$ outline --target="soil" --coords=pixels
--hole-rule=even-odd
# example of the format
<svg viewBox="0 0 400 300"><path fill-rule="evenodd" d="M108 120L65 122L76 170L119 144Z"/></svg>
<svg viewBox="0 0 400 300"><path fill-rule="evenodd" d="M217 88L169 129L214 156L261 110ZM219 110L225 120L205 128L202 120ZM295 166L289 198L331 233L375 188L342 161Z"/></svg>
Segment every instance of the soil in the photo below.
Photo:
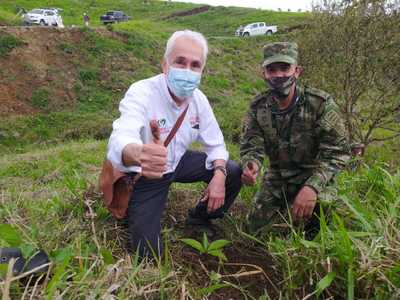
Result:
<svg viewBox="0 0 400 300"><path fill-rule="evenodd" d="M205 295L205 299L246 299L243 293L232 285L239 286L243 289L247 296L251 296L257 299L267 291L268 295L273 299L279 299L279 290L282 279L280 272L276 268L272 257L261 247L240 237L232 224L225 219L215 222L219 233L215 239L227 239L232 242L222 250L228 260L222 264L216 257L200 253L179 241L179 239L191 237L199 240L200 236L191 236L191 230L184 225L188 210L196 204L200 192L185 189L181 187L177 189L173 187L170 191L169 199L162 223L163 228L167 228L171 233L169 237L170 242L169 246L172 260L179 268L185 278L200 289L209 287L212 283L210 277L213 271L221 275L220 283L228 283L233 286L224 287L216 290L209 295ZM125 256L128 238L127 224L122 221L117 221L111 217L97 224L103 228L98 231L105 231L107 236L112 236L120 246L113 250L113 255L121 258ZM231 218L240 221L246 215L248 208L242 202L236 201L230 209ZM101 195L95 186L91 186L84 195L84 199L90 201L94 206L101 205ZM86 214L90 211L86 210Z"/></svg>
<svg viewBox="0 0 400 300"><path fill-rule="evenodd" d="M40 111L40 108L34 106L31 102L33 93L41 89L48 91L49 107L51 109L59 110L63 108L73 106L75 101L74 85L76 78L76 71L69 54L60 50L60 44L65 42L72 43L79 43L82 37L82 35L79 30L54 28L48 27L1 27L0 34L8 34L17 38L24 44L15 48L5 56L0 57L0 64L2 68L0 75L0 117L4 116L33 114Z"/></svg>
<svg viewBox="0 0 400 300"><path fill-rule="evenodd" d="M281 281L281 274L275 269L275 265L272 259L266 251L248 240L244 240L239 238L235 228L226 219L213 221L217 230L217 234L213 239L226 239L232 242L229 246L225 247L223 251L227 258L227 262L222 265L219 264L218 258L208 255L199 254L199 252L187 246L178 245L171 245L173 259L177 264L185 266L195 278L188 279L200 287L206 287L210 285L210 274L212 271L217 272L222 275L222 280L244 288L248 294L256 298L264 294L268 290L268 295L274 299L279 297L279 284ZM174 229L180 239L190 237L198 240L201 238L184 225L188 210L195 205L201 193L191 190L173 189L170 194L170 199L164 217L163 226ZM207 299L243 299L245 298L239 290L233 287L226 287L215 291ZM230 216L236 221L241 223L248 211L247 206L239 201L235 201L230 210Z"/></svg>
<svg viewBox="0 0 400 300"><path fill-rule="evenodd" d="M0 57L0 117L24 115L30 115L41 112L71 109L77 104L77 96L75 92L75 86L78 79L78 68L83 66L88 62L84 54L77 51L62 50L64 45L78 45L85 40L85 33L78 28L62 28L33 26L29 27L17 26L0 27L0 35L10 35L15 37L23 43L14 48L7 54ZM48 92L48 103L45 108L32 103L32 95L41 90ZM124 36L104 29L96 29L97 34L124 41ZM117 61L112 62L118 65ZM108 74L106 71L101 74Z"/></svg>
<svg viewBox="0 0 400 300"><path fill-rule="evenodd" d="M199 7L192 9L173 13L163 19L169 19L177 17L189 16L205 12L209 10L210 8L210 6L207 5Z"/></svg>

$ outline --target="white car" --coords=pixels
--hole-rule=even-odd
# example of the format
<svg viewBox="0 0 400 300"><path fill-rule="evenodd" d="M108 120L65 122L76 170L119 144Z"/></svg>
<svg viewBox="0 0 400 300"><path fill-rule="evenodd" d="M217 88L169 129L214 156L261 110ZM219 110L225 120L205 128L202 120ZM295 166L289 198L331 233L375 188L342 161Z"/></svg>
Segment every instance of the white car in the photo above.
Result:
<svg viewBox="0 0 400 300"><path fill-rule="evenodd" d="M236 36L241 36L246 37L246 36L267 35L271 35L277 32L277 26L271 26L267 25L263 22L259 22L255 23L252 23L245 26L244 27L242 26L238 28L235 33Z"/></svg>
<svg viewBox="0 0 400 300"><path fill-rule="evenodd" d="M61 17L58 13L58 9L33 9L27 13L22 16L24 25L31 25L36 24L44 26L57 26L62 23L62 21Z"/></svg>

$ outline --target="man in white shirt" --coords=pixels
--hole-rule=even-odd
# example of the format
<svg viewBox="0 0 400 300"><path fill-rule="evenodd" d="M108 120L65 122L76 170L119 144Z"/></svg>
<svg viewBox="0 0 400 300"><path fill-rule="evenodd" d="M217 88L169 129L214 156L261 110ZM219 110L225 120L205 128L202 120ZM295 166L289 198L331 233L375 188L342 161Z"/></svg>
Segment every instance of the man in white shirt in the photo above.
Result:
<svg viewBox="0 0 400 300"><path fill-rule="evenodd" d="M133 176L138 173L142 175L134 187L128 207L127 217L129 228L131 249L143 257L153 253L160 254L162 246L160 241L161 219L166 203L170 184L175 181L185 183L203 181L208 183L204 196L197 206L189 211L188 224L208 225L210 219L221 218L233 202L241 187L241 170L237 163L229 160L222 134L206 96L197 88L206 62L208 47L205 38L198 32L187 30L175 32L168 41L162 64L162 74L132 84L120 103L121 117L113 122L113 131L109 140L107 157L112 163L114 167ZM150 121L156 120L159 127L161 140L165 140L178 118L188 105L188 110L182 123L175 136L167 147L153 141ZM196 141L203 145L204 152L188 150L190 144Z"/></svg>

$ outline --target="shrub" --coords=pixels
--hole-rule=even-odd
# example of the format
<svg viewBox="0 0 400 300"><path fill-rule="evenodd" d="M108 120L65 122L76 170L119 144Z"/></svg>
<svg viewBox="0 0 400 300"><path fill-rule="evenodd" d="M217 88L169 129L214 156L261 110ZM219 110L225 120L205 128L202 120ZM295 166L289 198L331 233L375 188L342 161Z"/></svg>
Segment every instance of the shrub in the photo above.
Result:
<svg viewBox="0 0 400 300"><path fill-rule="evenodd" d="M0 34L0 57L5 56L15 48L20 46L24 43L22 41L18 39L13 36L7 34L1 33Z"/></svg>

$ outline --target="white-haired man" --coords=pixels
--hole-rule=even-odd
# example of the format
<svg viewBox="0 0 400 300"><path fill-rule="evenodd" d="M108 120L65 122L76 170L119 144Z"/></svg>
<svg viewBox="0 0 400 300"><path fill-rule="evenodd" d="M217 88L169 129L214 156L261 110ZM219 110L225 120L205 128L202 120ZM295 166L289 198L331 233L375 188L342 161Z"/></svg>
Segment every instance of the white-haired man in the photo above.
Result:
<svg viewBox="0 0 400 300"><path fill-rule="evenodd" d="M133 176L139 172L142 175L135 185L128 205L127 218L129 227L131 251L137 251L141 257L161 253L162 244L160 240L161 219L167 200L169 188L172 182L187 183L201 181L209 183L204 196L197 206L189 211L187 223L191 225L210 225L210 219L221 218L233 202L241 187L241 170L237 163L229 160L222 134L206 96L198 88L208 53L207 41L200 33L187 30L175 32L168 41L162 64L162 74L132 84L120 104L121 116L113 124L113 131L109 140L107 157L112 163L114 167ZM188 108L182 123L168 147L154 142L150 122L155 119L159 127L161 140L165 140L179 117ZM196 141L204 146L204 152L187 150L191 143Z"/></svg>

